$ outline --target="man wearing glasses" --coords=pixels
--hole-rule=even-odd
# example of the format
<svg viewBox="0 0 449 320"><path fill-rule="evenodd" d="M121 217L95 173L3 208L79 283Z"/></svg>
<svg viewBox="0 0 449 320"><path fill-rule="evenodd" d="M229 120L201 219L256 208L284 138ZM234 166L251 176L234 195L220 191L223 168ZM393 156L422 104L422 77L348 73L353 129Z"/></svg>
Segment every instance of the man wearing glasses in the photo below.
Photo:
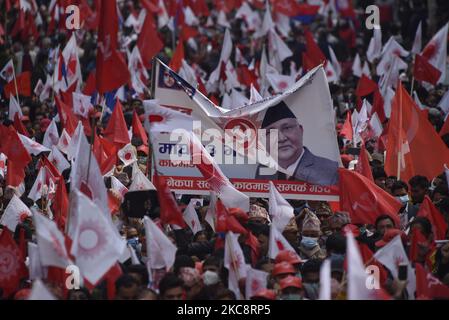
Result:
<svg viewBox="0 0 449 320"><path fill-rule="evenodd" d="M296 117L293 113L282 100L280 103L267 109L266 113L262 122L261 129L266 129L267 138L266 143L268 152L270 152L269 148L270 135L277 134L278 144L278 149L277 160L280 167L286 169L287 173L277 172L273 175L263 175L260 170L264 166L258 166L255 179L274 180L301 180L312 184L325 185L335 185L338 181L338 162L325 158L314 155L307 147L303 146L303 127L299 123ZM276 156L271 156L276 159Z"/></svg>

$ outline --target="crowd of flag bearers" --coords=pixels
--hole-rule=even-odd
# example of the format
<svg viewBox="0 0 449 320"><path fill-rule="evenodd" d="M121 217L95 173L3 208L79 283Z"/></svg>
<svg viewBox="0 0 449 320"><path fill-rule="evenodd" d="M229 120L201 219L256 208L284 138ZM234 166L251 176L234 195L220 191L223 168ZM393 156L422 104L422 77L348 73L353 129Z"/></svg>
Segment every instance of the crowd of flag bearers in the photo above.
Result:
<svg viewBox="0 0 449 320"><path fill-rule="evenodd" d="M0 18L0 282L0 298L15 300L88 300L92 299L191 300L388 300L449 299L449 85L447 67L448 22L439 15L431 21L425 18L426 6L414 1L378 1L383 13L399 19L381 19L381 28L365 29L365 8L344 0L235 0L231 1L209 0L76 1L5 0L0 7L6 14ZM160 107L152 95L155 56L167 63L173 72L222 109L242 107L287 90L307 72L321 65L327 77L335 113L335 123L342 165L338 170L338 201L300 200L286 199L271 181L265 198L255 198L238 191L192 132L186 137L189 148L208 160L194 165L211 187L207 195L175 194L157 168L158 160L152 151L152 138L158 133L172 130L148 116L147 109ZM81 30L67 30L65 7L76 2L80 9Z"/></svg>

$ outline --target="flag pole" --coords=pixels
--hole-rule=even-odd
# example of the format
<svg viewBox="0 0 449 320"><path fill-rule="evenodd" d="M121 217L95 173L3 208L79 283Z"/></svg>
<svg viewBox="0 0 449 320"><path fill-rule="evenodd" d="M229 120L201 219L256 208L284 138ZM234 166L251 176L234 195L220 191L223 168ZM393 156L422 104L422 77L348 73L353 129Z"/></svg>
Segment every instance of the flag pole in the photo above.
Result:
<svg viewBox="0 0 449 320"><path fill-rule="evenodd" d="M154 154L152 150L151 133L149 129L147 133L148 135L148 146L149 150L148 151L149 153L147 161L147 177L149 177L149 180L152 181L152 170L153 164L155 167L155 158ZM158 63L158 59L154 58L152 59L151 76L150 98L155 99L155 91L156 83L155 85L156 79L159 77L156 77L158 68L156 67L156 63Z"/></svg>
<svg viewBox="0 0 449 320"><path fill-rule="evenodd" d="M397 169L397 180L400 180L401 165L402 151L402 144L403 146L402 136L402 88L400 80L398 85L399 95L399 122L399 127L398 142L399 148L398 148Z"/></svg>
<svg viewBox="0 0 449 320"><path fill-rule="evenodd" d="M12 60L11 59L13 66L13 75L15 87L16 94L17 100L20 106L20 103L18 91L16 76L15 71L14 61Z"/></svg>
<svg viewBox="0 0 449 320"><path fill-rule="evenodd" d="M411 97L413 93L415 80L414 73L412 75L412 81L411 86L410 93ZM413 65L415 64L415 60L416 54L413 58Z"/></svg>
<svg viewBox="0 0 449 320"><path fill-rule="evenodd" d="M96 127L95 115L94 114L91 118L91 129L90 144L91 142L89 156L88 160L87 175L86 180L86 184L87 186L89 182L89 178L91 162L92 157L94 140Z"/></svg>

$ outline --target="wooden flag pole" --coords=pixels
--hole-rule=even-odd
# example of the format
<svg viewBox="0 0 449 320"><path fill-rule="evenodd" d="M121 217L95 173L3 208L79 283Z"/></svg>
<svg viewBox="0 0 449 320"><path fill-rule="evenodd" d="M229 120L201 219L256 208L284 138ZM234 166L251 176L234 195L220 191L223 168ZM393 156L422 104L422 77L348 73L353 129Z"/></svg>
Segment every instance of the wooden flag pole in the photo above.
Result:
<svg viewBox="0 0 449 320"><path fill-rule="evenodd" d="M398 90L400 90L399 93L399 116L399 126L398 143L399 147L398 149L397 170L397 180L400 180L401 167L402 149L403 142L402 139L403 138L402 129L402 88L401 83L399 80Z"/></svg>

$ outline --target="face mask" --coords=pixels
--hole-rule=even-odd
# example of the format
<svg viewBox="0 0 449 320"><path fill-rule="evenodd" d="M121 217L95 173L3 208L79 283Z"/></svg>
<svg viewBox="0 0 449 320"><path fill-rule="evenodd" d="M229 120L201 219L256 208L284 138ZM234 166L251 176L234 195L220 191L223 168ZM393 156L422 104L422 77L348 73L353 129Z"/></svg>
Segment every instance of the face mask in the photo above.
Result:
<svg viewBox="0 0 449 320"><path fill-rule="evenodd" d="M216 284L220 281L219 277L217 273L212 271L205 271L203 275L203 281L206 286L208 285L212 285Z"/></svg>
<svg viewBox="0 0 449 320"><path fill-rule="evenodd" d="M303 236L301 241L301 245L307 249L311 249L317 245L317 242L318 238L307 237Z"/></svg>
<svg viewBox="0 0 449 320"><path fill-rule="evenodd" d="M297 294L284 294L286 295L282 295L281 298L283 300L301 300L301 295Z"/></svg>
<svg viewBox="0 0 449 320"><path fill-rule="evenodd" d="M396 200L397 198L403 205L407 204L409 200L409 196L407 195L403 195L405 196L396 196Z"/></svg>

